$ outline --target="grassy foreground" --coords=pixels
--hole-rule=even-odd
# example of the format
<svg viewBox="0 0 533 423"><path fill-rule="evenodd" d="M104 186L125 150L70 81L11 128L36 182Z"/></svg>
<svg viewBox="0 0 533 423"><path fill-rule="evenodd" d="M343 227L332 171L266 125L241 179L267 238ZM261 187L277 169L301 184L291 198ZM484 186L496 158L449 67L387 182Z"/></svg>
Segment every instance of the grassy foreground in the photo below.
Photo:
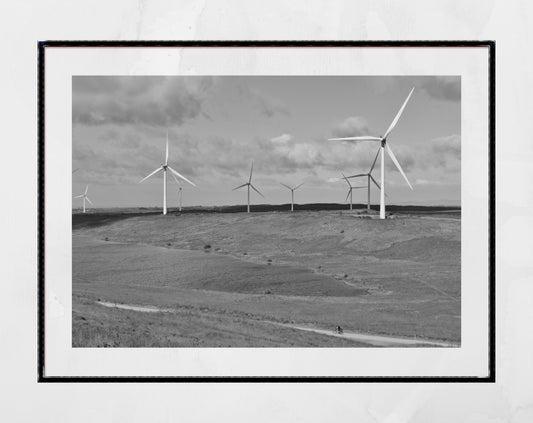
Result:
<svg viewBox="0 0 533 423"><path fill-rule="evenodd" d="M346 330L370 333L442 340L460 343L460 219L409 217L383 221L354 219L349 213L323 212L228 214L145 215L109 220L97 225L76 225L73 242L73 346L165 347L170 346L199 347L205 346L264 347L276 346L293 347L351 347L363 345L353 341L282 327L275 323L292 323L330 330L339 324ZM172 313L151 313L107 308L97 304L97 300L170 308Z"/></svg>

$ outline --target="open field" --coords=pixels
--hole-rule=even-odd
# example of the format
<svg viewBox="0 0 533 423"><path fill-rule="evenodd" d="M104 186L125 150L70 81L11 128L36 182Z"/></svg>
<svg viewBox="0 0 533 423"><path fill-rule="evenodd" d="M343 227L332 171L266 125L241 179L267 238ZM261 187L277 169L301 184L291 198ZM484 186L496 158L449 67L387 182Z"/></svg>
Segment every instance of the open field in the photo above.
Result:
<svg viewBox="0 0 533 423"><path fill-rule="evenodd" d="M441 341L447 345L460 345L460 214L442 210L405 214L386 220L358 219L346 211L323 210L292 213L267 212L251 213L187 213L164 216L147 212L73 214L73 346L168 347L166 346L305 347L355 347L387 344L370 342L355 334L368 334L420 340L419 346L428 346L423 341ZM335 325L341 325L347 336L333 336Z"/></svg>

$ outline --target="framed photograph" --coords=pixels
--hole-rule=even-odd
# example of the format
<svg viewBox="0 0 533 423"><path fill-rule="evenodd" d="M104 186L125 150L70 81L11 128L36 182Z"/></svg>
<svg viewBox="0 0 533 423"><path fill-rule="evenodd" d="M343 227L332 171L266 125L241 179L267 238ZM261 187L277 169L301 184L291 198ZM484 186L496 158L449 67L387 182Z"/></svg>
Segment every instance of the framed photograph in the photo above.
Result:
<svg viewBox="0 0 533 423"><path fill-rule="evenodd" d="M39 382L114 382L491 382L495 381L494 174L495 43L488 41L440 42L218 42L104 42L51 41L39 43Z"/></svg>

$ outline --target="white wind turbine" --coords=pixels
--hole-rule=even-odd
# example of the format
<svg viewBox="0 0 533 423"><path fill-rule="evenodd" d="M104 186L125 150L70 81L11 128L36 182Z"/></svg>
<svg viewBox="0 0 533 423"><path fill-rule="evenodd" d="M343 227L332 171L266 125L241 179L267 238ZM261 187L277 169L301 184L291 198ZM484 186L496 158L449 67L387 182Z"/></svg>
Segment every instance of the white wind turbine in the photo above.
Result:
<svg viewBox="0 0 533 423"><path fill-rule="evenodd" d="M182 197L183 195L181 183L179 181L173 173L171 173L171 174L178 185L178 193L179 209L180 213L182 210Z"/></svg>
<svg viewBox="0 0 533 423"><path fill-rule="evenodd" d="M169 152L168 139L168 132L167 130L166 148L165 163L163 164L154 171L141 180L139 183L141 183L152 176L161 171L163 171L163 215L167 215L167 176L166 178L167 169L171 171L172 174L176 176L194 186L196 185L178 172L168 165Z"/></svg>
<svg viewBox="0 0 533 423"><path fill-rule="evenodd" d="M291 191L291 212L293 212L294 208L294 191L296 190L304 184L304 182L303 182L297 186L292 188L289 186L283 183L279 183Z"/></svg>
<svg viewBox="0 0 533 423"><path fill-rule="evenodd" d="M400 172L411 189L413 189L394 154L387 142L387 138L396 125L402 113L414 90L414 87L407 97L399 111L384 135L379 137L373 136L360 136L340 138L333 138L328 140L337 141L377 141L381 143L381 178L380 201L380 218L385 220L385 148L388 154Z"/></svg>
<svg viewBox="0 0 533 423"><path fill-rule="evenodd" d="M365 188L364 186L352 186L348 178L343 174L342 175L344 179L348 185L349 186L345 202L348 200L348 196L350 199L350 210L354 209L353 208L353 191L354 189L358 189Z"/></svg>
<svg viewBox="0 0 533 423"><path fill-rule="evenodd" d="M82 198L83 200L83 213L86 213L86 201L88 201L92 206L93 204L87 195L88 189L88 185L87 185L84 193L73 198Z"/></svg>
<svg viewBox="0 0 533 423"><path fill-rule="evenodd" d="M371 181L381 190L380 186L372 176L372 172L374 168L377 161L377 159L381 150L379 148L378 150L375 159L368 173L357 174L355 175L349 176L347 177L348 179L366 176L367 178L367 210L370 210L370 185Z"/></svg>
<svg viewBox="0 0 533 423"><path fill-rule="evenodd" d="M243 187L247 186L247 213L250 213L250 188L251 188L264 198L264 195L255 188L251 182L252 178L253 170L253 161L252 159L250 174L248 182L237 187L233 189L233 191Z"/></svg>

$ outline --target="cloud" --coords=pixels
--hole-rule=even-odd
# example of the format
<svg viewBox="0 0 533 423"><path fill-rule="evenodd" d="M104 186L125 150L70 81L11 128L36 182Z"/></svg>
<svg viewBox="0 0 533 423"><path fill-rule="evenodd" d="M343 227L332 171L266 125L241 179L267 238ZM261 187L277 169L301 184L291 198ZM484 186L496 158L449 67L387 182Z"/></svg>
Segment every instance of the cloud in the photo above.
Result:
<svg viewBox="0 0 533 423"><path fill-rule="evenodd" d="M214 83L214 78L208 77L152 77L132 76L128 77L96 76L74 76L73 81L73 122L86 125L124 124L142 124L156 126L166 126L179 124L203 114L202 105Z"/></svg>
<svg viewBox="0 0 533 423"><path fill-rule="evenodd" d="M460 169L461 161L461 139L460 135L454 134L455 135L446 136L433 139L428 143L429 151L427 156L425 159L431 166L438 167L451 171L455 171Z"/></svg>
<svg viewBox="0 0 533 423"><path fill-rule="evenodd" d="M461 100L461 78L458 76L435 76L431 77L425 78L417 85L427 93L429 97L439 100L454 101L456 102Z"/></svg>
<svg viewBox="0 0 533 423"><path fill-rule="evenodd" d="M431 141L431 146L434 153L438 154L442 154L449 155L455 158L460 159L461 153L461 139L459 135L451 135L448 136L436 138Z"/></svg>
<svg viewBox="0 0 533 423"><path fill-rule="evenodd" d="M265 116L270 118L276 115L290 116L289 110L286 106L281 103L269 98L256 94L255 97L256 104L258 108L259 112Z"/></svg>
<svg viewBox="0 0 533 423"><path fill-rule="evenodd" d="M372 135L367 122L365 118L358 116L353 116L355 117L350 117L339 123L334 127L332 131L333 137L339 137L337 138L345 137L365 135Z"/></svg>
<svg viewBox="0 0 533 423"><path fill-rule="evenodd" d="M251 88L245 83L243 83L238 85L237 89L242 101L248 104L248 103L263 116L269 118L275 117L277 115L286 116L286 117L290 116L290 111L288 107L280 101L271 97L256 89Z"/></svg>
<svg viewBox="0 0 533 423"><path fill-rule="evenodd" d="M272 143L277 144L285 144L292 139L292 135L283 133L282 135L272 138L271 141Z"/></svg>
<svg viewBox="0 0 533 423"><path fill-rule="evenodd" d="M421 179L419 178L414 181L414 185L423 186L445 186L454 185L454 183L446 180L433 180Z"/></svg>

